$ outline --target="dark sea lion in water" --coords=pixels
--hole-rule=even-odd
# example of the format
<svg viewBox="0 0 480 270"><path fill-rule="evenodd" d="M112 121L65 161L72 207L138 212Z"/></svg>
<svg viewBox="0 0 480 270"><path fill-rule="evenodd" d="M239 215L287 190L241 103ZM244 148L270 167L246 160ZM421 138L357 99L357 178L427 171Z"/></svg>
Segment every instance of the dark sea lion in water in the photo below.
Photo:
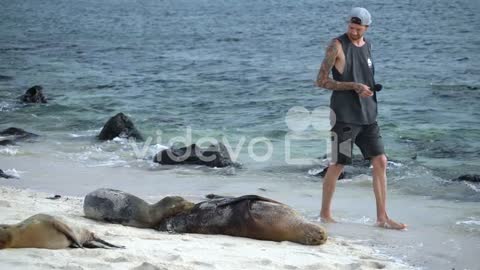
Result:
<svg viewBox="0 0 480 270"><path fill-rule="evenodd" d="M168 196L154 204L149 204L142 199L128 193L119 190L109 189L98 189L86 195L84 202L84 212L86 217L97 220L113 223L117 223L129 226L144 228L155 228L161 220L181 212L191 209L195 205L179 196Z"/></svg>
<svg viewBox="0 0 480 270"><path fill-rule="evenodd" d="M325 229L319 225L308 221L290 207L267 198L255 195L250 195L234 198L221 197L214 195L213 199L196 204L191 210L171 217L162 221L157 228L158 230L182 233L219 234L252 238L261 240L282 241L289 241L309 245L319 245L325 243L327 239L327 234Z"/></svg>
<svg viewBox="0 0 480 270"><path fill-rule="evenodd" d="M122 248L121 246L117 246L107 242L95 236L95 234L83 228L72 228L57 218L46 214L37 214L17 224L9 225L0 225L0 249L11 248L35 248L58 249L62 249L70 247L85 248Z"/></svg>
<svg viewBox="0 0 480 270"><path fill-rule="evenodd" d="M39 135L32 133L26 131L22 129L13 127L11 127L0 131L0 145L3 146L12 145L16 145L16 142L21 141L28 141L32 142L35 138L39 137Z"/></svg>
<svg viewBox="0 0 480 270"><path fill-rule="evenodd" d="M118 113L107 121L98 136L98 139L102 141L111 140L117 137L126 138L133 138L140 141L144 140L142 135L136 128L134 124L129 117L122 113Z"/></svg>
<svg viewBox="0 0 480 270"><path fill-rule="evenodd" d="M241 167L240 164L233 161L227 148L223 143L219 143L203 148L198 145L194 144L184 147L179 148L175 147L170 147L172 148L162 150L154 156L153 162L165 165L204 165L210 167L214 167L221 168L230 166L237 167Z"/></svg>
<svg viewBox="0 0 480 270"><path fill-rule="evenodd" d="M39 137L39 135L32 133L26 131L20 128L12 127L0 131L0 140L10 140L14 141L21 140L30 140Z"/></svg>
<svg viewBox="0 0 480 270"><path fill-rule="evenodd" d="M27 90L24 95L23 95L20 97L21 101L25 102L26 103L47 103L47 99L43 93L43 87L39 85L35 85Z"/></svg>

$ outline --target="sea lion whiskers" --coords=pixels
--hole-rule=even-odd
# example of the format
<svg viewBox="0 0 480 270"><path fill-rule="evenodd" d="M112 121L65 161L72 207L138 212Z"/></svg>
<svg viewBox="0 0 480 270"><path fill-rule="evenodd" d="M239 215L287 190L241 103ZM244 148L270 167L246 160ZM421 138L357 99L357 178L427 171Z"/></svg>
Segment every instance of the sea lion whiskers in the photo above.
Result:
<svg viewBox="0 0 480 270"><path fill-rule="evenodd" d="M327 240L328 239L327 232L323 228L316 224L310 222L306 222L308 223L303 224L301 230L303 231L304 237L302 242L307 245L319 245L324 244Z"/></svg>

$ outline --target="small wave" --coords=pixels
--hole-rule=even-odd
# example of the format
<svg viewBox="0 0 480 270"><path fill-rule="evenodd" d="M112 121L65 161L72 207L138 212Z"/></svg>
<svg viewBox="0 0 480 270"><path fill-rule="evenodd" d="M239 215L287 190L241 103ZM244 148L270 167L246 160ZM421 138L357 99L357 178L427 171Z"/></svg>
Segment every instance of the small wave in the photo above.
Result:
<svg viewBox="0 0 480 270"><path fill-rule="evenodd" d="M73 133L68 135L71 137L76 138L82 137L86 137L87 135L73 134Z"/></svg>
<svg viewBox="0 0 480 270"><path fill-rule="evenodd" d="M475 184L463 181L463 185L464 184L471 189L476 192L480 192L480 186L479 186Z"/></svg>
<svg viewBox="0 0 480 270"><path fill-rule="evenodd" d="M308 175L313 176L318 176L324 169L323 167L322 169L316 168L312 168L314 169L309 169L307 173Z"/></svg>
<svg viewBox="0 0 480 270"><path fill-rule="evenodd" d="M0 75L0 81L4 81L13 80L14 78L12 76Z"/></svg>
<svg viewBox="0 0 480 270"><path fill-rule="evenodd" d="M86 165L89 167L130 167L127 161L117 159L114 159L110 160L94 164Z"/></svg>
<svg viewBox="0 0 480 270"><path fill-rule="evenodd" d="M403 164L397 161L398 162L392 161L388 161L388 165L387 165L389 168L394 167L402 167L403 165Z"/></svg>
<svg viewBox="0 0 480 270"><path fill-rule="evenodd" d="M7 169L3 171L8 175L12 176L16 178L20 178L20 173L24 173L22 172L17 171L14 167L13 169Z"/></svg>
<svg viewBox="0 0 480 270"><path fill-rule="evenodd" d="M27 51L33 49L30 47L3 47L5 48L0 48L0 52L17 51Z"/></svg>
<svg viewBox="0 0 480 270"><path fill-rule="evenodd" d="M113 84L105 84L97 85L93 88L98 89L107 89L114 88L115 86L115 84L111 83Z"/></svg>
<svg viewBox="0 0 480 270"><path fill-rule="evenodd" d="M18 152L18 148L14 147L8 147L0 149L0 154L4 154L6 155L13 156L17 155L19 151Z"/></svg>
<svg viewBox="0 0 480 270"><path fill-rule="evenodd" d="M225 38L218 39L215 41L220 42L238 42L242 40L240 38L232 37L227 37Z"/></svg>
<svg viewBox="0 0 480 270"><path fill-rule="evenodd" d="M456 225L471 225L480 226L480 220L476 220L472 218L469 220L462 221L458 221L457 220Z"/></svg>
<svg viewBox="0 0 480 270"><path fill-rule="evenodd" d="M480 86L476 85L458 84L432 84L431 87L435 90L476 90L480 89Z"/></svg>
<svg viewBox="0 0 480 270"><path fill-rule="evenodd" d="M19 107L13 104L8 102L3 101L1 102L0 103L0 112L9 112L15 110L16 107Z"/></svg>

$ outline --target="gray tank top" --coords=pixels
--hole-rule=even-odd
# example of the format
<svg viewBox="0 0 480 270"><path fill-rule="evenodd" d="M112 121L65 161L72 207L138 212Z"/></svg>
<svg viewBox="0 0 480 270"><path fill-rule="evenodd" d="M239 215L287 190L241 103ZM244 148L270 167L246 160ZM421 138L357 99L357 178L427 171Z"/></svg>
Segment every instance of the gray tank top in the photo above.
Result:
<svg viewBox="0 0 480 270"><path fill-rule="evenodd" d="M345 33L337 38L341 43L345 57L345 67L342 75L334 66L332 69L332 75L334 80L344 82L353 82L362 83L370 87L374 94L372 97L360 97L354 90L348 91L332 91L330 106L335 113L337 122L364 125L371 124L376 122L377 112L377 102L376 93L374 90L374 67L371 58L371 44L365 39L365 46L359 47L355 46Z"/></svg>

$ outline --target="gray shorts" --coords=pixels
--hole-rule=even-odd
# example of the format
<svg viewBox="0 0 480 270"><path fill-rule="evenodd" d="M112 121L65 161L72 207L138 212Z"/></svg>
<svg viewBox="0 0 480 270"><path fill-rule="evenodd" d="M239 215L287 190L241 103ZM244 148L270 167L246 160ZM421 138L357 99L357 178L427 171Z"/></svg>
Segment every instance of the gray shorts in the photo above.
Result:
<svg viewBox="0 0 480 270"><path fill-rule="evenodd" d="M347 165L352 163L353 149L353 144L355 143L361 151L364 158L368 159L385 153L382 139L377 122L367 125L359 125L337 122L331 130L332 146L332 163Z"/></svg>

